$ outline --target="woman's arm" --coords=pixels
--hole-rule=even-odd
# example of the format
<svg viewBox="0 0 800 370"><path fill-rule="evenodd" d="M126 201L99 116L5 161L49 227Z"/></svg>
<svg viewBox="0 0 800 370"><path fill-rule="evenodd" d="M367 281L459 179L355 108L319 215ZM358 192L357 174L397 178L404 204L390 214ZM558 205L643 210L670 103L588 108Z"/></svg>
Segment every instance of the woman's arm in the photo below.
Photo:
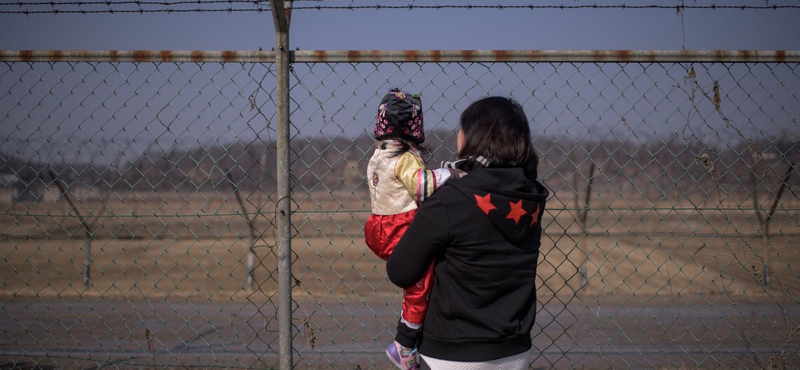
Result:
<svg viewBox="0 0 800 370"><path fill-rule="evenodd" d="M449 232L448 218L445 208L442 204L441 197L434 196L423 203L403 236L394 249L387 262L387 273L390 281L403 289L414 285L421 279L436 256L448 244Z"/></svg>

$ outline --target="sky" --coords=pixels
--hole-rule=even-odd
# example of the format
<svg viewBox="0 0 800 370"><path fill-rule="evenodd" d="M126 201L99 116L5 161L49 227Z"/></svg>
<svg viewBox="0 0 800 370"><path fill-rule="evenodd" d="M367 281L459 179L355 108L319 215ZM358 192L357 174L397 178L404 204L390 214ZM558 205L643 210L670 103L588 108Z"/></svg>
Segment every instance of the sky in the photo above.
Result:
<svg viewBox="0 0 800 370"><path fill-rule="evenodd" d="M685 128L729 125L715 115L713 102L701 101L697 113L686 114L688 87L679 83L687 71L681 66L660 67L605 65L493 65L490 72L485 65L441 65L389 64L381 65L296 65L295 70L304 83L295 86L293 123L302 135L368 135L376 98L393 86L420 92L427 98L427 129L454 127L459 112L472 100L486 94L511 95L526 107L538 133L549 135L617 135L622 139L665 131L685 133ZM800 9L687 9L680 13L673 9L365 9L347 10L327 9L294 9L290 24L290 48L311 50L800 50ZM78 152L91 140L123 140L112 147L124 147L131 140L167 146L187 140L192 143L240 140L275 134L262 119L275 113L267 96L271 84L269 66L240 65L176 65L46 64L0 64L0 123L0 135L26 140L52 141L56 132L70 139L60 154ZM65 10L104 10L107 5L36 5L34 0L0 0L0 50L266 50L275 46L274 26L270 12L188 12L131 14L119 11L138 9L138 5L113 4L116 14L64 14ZM754 131L766 126L778 131L797 126L796 71L784 65L778 68L717 65L699 72L698 82L709 91L717 78L724 94L722 109L736 122ZM491 5L622 5L624 0L494 0ZM376 0L294 1L297 7L375 6ZM384 6L467 5L468 1L453 0L429 1L393 0L379 2ZM800 6L800 0L729 0L724 5L771 6ZM679 6L682 0L637 0L636 4ZM250 93L268 87L258 98L264 112L252 110ZM8 14L13 10L46 11L59 8L60 14ZM709 6L710 0L683 0L686 6ZM203 4L203 9L224 9L230 4ZM237 3L238 9L253 9L255 4ZM196 9L196 5L180 5L183 10ZM133 158L141 148L130 149ZM722 128L722 134L736 135Z"/></svg>
<svg viewBox="0 0 800 370"><path fill-rule="evenodd" d="M465 49L482 50L490 49L587 50L800 50L800 9L756 10L719 9L686 9L681 15L674 9L438 9L421 9L407 10L385 9L325 10L298 9L293 12L290 33L290 47L306 50L390 49L451 50ZM270 49L275 43L273 22L269 12L186 12L182 13L108 14L0 14L0 49L9 50L245 50ZM372 6L379 3L385 5L467 5L469 1L397 1L325 0L321 1L294 1L295 6ZM491 5L622 5L624 0L545 0L541 1L499 0ZM732 0L721 2L727 5L772 6L798 6L799 0ZM17 5L17 0L0 0L0 11L53 10L51 6ZM679 5L682 0L638 0L637 5ZM105 5L57 6L61 10L103 10ZM712 5L712 0L684 0L686 6ZM224 9L226 4L204 4L204 9ZM116 10L138 9L134 6L117 5ZM252 4L238 4L240 9L254 9ZM196 9L197 5L188 5L181 9ZM472 0L473 5L490 3ZM261 7L268 8L268 2L263 2Z"/></svg>

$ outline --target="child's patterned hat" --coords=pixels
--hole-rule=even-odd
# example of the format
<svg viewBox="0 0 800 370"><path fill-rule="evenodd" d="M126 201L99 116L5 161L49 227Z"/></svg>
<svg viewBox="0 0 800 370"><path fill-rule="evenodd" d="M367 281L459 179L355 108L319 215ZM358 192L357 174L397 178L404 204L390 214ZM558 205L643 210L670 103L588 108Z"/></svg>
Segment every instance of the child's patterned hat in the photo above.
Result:
<svg viewBox="0 0 800 370"><path fill-rule="evenodd" d="M383 97L378 109L374 131L376 140L382 140L392 138L396 138L419 144L424 142L424 137L423 116L421 106L421 98L419 94L407 94L396 89L393 89Z"/></svg>

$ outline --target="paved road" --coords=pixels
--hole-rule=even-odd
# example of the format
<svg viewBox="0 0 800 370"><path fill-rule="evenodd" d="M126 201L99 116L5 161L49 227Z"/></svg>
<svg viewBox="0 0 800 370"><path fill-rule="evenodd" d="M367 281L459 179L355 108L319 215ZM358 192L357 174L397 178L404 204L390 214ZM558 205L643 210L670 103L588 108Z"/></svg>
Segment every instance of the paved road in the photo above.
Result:
<svg viewBox="0 0 800 370"><path fill-rule="evenodd" d="M11 368L11 364L55 369L68 368L142 368L153 364L160 368L215 367L277 368L278 329L275 306L272 302L148 301L113 301L78 299L62 300L21 299L0 301L0 369ZM760 368L759 363L783 361L800 368L798 328L800 310L796 301L775 303L775 299L759 302L722 296L678 298L610 296L600 300L564 299L550 298L540 309L534 334L535 347L531 359L533 368L700 368L713 367ZM301 298L294 315L296 368L391 369L382 352L383 346L390 341L399 302L379 298L327 297L322 301Z"/></svg>

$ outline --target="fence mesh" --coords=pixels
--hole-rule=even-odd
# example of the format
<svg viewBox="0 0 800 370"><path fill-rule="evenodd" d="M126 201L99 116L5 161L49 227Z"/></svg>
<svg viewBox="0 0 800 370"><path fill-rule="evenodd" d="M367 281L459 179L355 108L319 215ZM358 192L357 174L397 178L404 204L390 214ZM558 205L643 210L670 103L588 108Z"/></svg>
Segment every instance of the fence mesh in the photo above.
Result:
<svg viewBox="0 0 800 370"><path fill-rule="evenodd" d="M494 63L466 62L294 63L291 70L292 293L293 362L297 368L392 368L383 355L399 314L401 293L385 278L385 265L366 248L361 230L369 214L369 195L364 181L375 111L382 95L393 86L422 94L431 167L454 156L458 114L472 101L492 93L515 98L527 112L541 158L540 177L551 190L538 274L539 310L533 333L532 368L654 368L799 368L800 270L797 242L800 81L797 63ZM199 367L276 368L278 363L277 274L274 227L276 198L275 65L256 63L8 62L0 65L0 181L0 305L0 362L19 367L86 368Z"/></svg>

